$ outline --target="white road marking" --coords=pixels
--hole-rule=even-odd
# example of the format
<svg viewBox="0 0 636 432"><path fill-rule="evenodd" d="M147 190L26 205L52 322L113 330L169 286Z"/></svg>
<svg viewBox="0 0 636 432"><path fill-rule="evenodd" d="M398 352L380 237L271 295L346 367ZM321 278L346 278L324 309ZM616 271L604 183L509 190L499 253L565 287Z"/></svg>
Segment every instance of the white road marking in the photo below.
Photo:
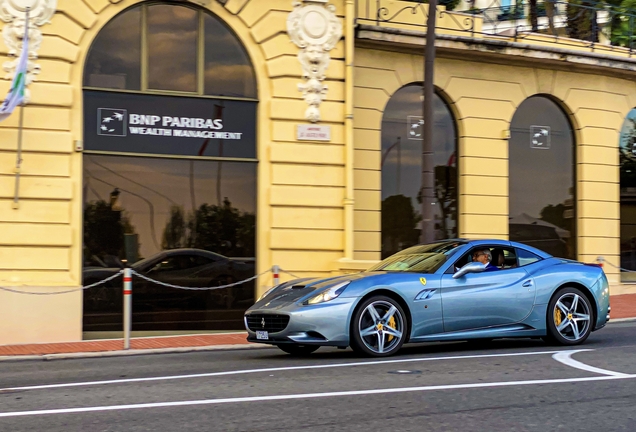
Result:
<svg viewBox="0 0 636 432"><path fill-rule="evenodd" d="M0 418L81 413L111 411L192 406L240 403L277 401L282 400L307 399L333 397L374 395L383 394L417 392L447 390L504 387L587 382L628 379L636 378L636 375L614 376L600 376L580 378L535 380L501 382L460 384L399 388L363 390L333 392L262 396L182 401L120 405L86 407L10 412L0 413Z"/></svg>
<svg viewBox="0 0 636 432"><path fill-rule="evenodd" d="M571 357L573 354L588 350L574 350L570 351L564 351L556 353L552 356L554 360L571 367L582 370L594 373L611 376L622 377L629 377L628 374L621 373L594 367L573 359Z"/></svg>
<svg viewBox="0 0 636 432"><path fill-rule="evenodd" d="M120 384L168 380L174 380L236 375L288 371L316 369L326 369L343 367L362 366L429 361L454 360L485 358L508 357L536 355L555 354L563 351L540 351L538 352L524 352L493 354L458 356L433 357L357 362L284 367L240 370L182 375L135 378L82 382L51 384L18 387L0 388L0 392L36 390L62 388L92 386L99 385Z"/></svg>

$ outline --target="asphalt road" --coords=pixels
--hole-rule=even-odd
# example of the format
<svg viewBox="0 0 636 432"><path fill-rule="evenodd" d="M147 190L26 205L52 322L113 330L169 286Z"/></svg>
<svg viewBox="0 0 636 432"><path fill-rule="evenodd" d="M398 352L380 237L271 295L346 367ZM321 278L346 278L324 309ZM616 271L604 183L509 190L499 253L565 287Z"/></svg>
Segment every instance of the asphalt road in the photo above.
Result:
<svg viewBox="0 0 636 432"><path fill-rule="evenodd" d="M571 348L553 347L534 340L496 341L487 346L477 346L464 343L415 345L405 348L397 356L380 360L355 357L351 351L322 348L309 358L295 359L275 349L219 351L109 358L0 363L0 432L37 431L325 431L329 430L364 431L636 431L636 322L612 324L591 336L585 345Z"/></svg>

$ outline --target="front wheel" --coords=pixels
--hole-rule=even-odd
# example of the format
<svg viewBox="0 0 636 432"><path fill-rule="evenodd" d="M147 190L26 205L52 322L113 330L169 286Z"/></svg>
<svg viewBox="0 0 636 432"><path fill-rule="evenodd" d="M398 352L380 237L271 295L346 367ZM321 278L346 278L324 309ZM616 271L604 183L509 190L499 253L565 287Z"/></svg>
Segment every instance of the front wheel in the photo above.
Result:
<svg viewBox="0 0 636 432"><path fill-rule="evenodd" d="M547 341L561 345L576 345L582 343L587 339L591 332L593 319L592 307L587 297L579 290L573 287L564 287L556 292L549 303L547 314Z"/></svg>
<svg viewBox="0 0 636 432"><path fill-rule="evenodd" d="M276 345L278 348L287 353L294 356L305 356L309 355L319 349L319 346L307 345L285 344Z"/></svg>
<svg viewBox="0 0 636 432"><path fill-rule="evenodd" d="M403 344L407 336L407 323L405 314L401 306L394 299L384 296L375 296L363 302L356 310L352 319L351 328L351 345L354 351L368 356L379 357L389 356L397 352Z"/></svg>

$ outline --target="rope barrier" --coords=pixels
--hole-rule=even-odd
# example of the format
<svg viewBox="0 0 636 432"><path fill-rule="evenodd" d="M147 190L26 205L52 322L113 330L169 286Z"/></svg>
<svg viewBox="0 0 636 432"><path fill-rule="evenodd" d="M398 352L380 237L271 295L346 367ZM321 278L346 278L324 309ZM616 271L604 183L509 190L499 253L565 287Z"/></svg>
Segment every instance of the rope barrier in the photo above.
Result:
<svg viewBox="0 0 636 432"><path fill-rule="evenodd" d="M146 276L135 271L132 271L132 274L135 275L144 280L158 285L176 289L189 290L195 291L212 290L216 290L223 289L243 284L255 280L260 277L270 272L272 270L270 269L259 274L245 280L224 285L215 287L188 287L170 284L155 280Z"/></svg>
<svg viewBox="0 0 636 432"><path fill-rule="evenodd" d="M102 285L115 279L119 277L124 271L121 271L105 279L95 283L89 285L76 288L70 290L51 292L42 292L24 291L0 286L0 290L19 294L40 295L55 295L64 294L86 290Z"/></svg>
<svg viewBox="0 0 636 432"><path fill-rule="evenodd" d="M163 282L153 279L131 269L132 274L148 282L169 288L194 291L217 290L229 288L251 282L268 273L273 272L273 267L261 273L247 279L240 281L224 285L212 287L189 287L176 285ZM47 292L39 292L19 290L14 288L4 287L0 286L0 290L3 291L19 294L36 295L56 295L65 294L87 290L107 283L120 277L125 271L121 270L115 274L95 283L85 286L63 291ZM298 279L298 276L279 268L279 272L287 274Z"/></svg>
<svg viewBox="0 0 636 432"><path fill-rule="evenodd" d="M607 264L610 266L623 272L628 272L632 273L632 272L636 273L636 270L632 270L623 268L619 266L617 266L605 260L604 257L600 256L598 258L597 256L597 261L602 265Z"/></svg>
<svg viewBox="0 0 636 432"><path fill-rule="evenodd" d="M289 272L282 269L280 269L281 272L289 275L295 278L301 278L298 276L294 275L294 274Z"/></svg>

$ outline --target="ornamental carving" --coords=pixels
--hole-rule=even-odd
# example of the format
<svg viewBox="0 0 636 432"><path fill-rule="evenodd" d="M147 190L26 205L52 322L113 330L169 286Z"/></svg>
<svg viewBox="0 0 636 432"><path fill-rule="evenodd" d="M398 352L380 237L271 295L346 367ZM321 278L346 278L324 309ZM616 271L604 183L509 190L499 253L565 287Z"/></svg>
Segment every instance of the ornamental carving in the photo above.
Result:
<svg viewBox="0 0 636 432"><path fill-rule="evenodd" d="M335 12L335 6L327 4L327 0L306 0L302 2L293 2L294 9L288 17L287 22L288 34L292 42L300 48L298 58L302 67L305 83L298 85L298 90L302 92L308 107L305 114L306 119L314 123L320 121L320 106L329 88L323 83L326 71L330 61L329 51L335 47L342 35L342 26Z"/></svg>
<svg viewBox="0 0 636 432"><path fill-rule="evenodd" d="M28 70L26 81L27 86L34 80L34 76L40 73L40 66L35 62L42 40L42 34L39 27L49 22L56 10L57 0L0 0L0 19L7 23L4 27L2 32L4 41L9 50L8 54L11 59L3 63L3 68L7 73L7 79L12 80L15 72L18 58L21 52L25 29L27 9L29 9L29 55ZM27 103L29 99L29 92L27 88L25 97Z"/></svg>

